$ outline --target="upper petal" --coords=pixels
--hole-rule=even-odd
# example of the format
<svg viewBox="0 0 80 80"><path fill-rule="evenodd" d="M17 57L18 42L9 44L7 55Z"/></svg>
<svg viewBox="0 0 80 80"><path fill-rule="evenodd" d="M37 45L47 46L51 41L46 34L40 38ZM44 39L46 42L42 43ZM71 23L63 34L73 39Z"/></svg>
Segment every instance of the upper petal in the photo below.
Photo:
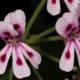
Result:
<svg viewBox="0 0 80 80"><path fill-rule="evenodd" d="M48 0L47 5L47 10L50 14L54 16L59 14L61 9L60 8L60 0Z"/></svg>
<svg viewBox="0 0 80 80"><path fill-rule="evenodd" d="M73 69L74 61L74 43L69 41L68 41L64 50L60 59L59 66L61 70L68 72L72 70Z"/></svg>
<svg viewBox="0 0 80 80"><path fill-rule="evenodd" d="M1 50L0 55L0 74L4 74L6 70L8 63L9 60L11 55L12 48L10 44L8 44Z"/></svg>
<svg viewBox="0 0 80 80"><path fill-rule="evenodd" d="M30 47L26 44L21 42L20 45L20 49L25 57L27 58L36 69L38 68L40 63L41 63L41 55L36 51Z"/></svg>
<svg viewBox="0 0 80 80"><path fill-rule="evenodd" d="M20 33L21 34L23 34L25 30L26 18L26 17L23 11L21 10L17 10L14 12L12 12L7 15L4 20L6 22L13 24L14 29Z"/></svg>
<svg viewBox="0 0 80 80"><path fill-rule="evenodd" d="M68 13L65 13L62 17L58 19L58 22L57 20L55 27L56 25L56 31L62 36L66 38L68 38L70 36L71 32L78 28L78 24L79 26L78 22L78 18L76 17L77 16L72 13L66 12Z"/></svg>
<svg viewBox="0 0 80 80"><path fill-rule="evenodd" d="M1 21L0 24L0 37L5 40L5 38L8 38L13 37L19 34L14 30L12 25L6 22Z"/></svg>
<svg viewBox="0 0 80 80"><path fill-rule="evenodd" d="M68 8L71 12L75 12L76 9L78 5L79 1L80 0L64 0L64 1Z"/></svg>
<svg viewBox="0 0 80 80"><path fill-rule="evenodd" d="M20 47L13 47L12 55L13 61L12 66L13 64L13 72L15 76L19 79L26 78L24 77L29 77L31 73L30 69L26 62L25 61L25 60L19 48Z"/></svg>

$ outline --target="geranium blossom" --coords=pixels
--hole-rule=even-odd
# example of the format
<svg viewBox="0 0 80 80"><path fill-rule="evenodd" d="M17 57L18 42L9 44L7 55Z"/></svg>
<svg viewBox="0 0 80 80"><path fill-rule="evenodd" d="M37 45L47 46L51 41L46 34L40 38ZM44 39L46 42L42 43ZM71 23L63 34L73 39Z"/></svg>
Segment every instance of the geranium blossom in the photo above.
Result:
<svg viewBox="0 0 80 80"><path fill-rule="evenodd" d="M47 5L47 11L52 15L58 15L60 13L61 9L60 4L60 0L48 0ZM64 1L68 8L71 12L74 12L78 5L79 1L80 0L64 0Z"/></svg>
<svg viewBox="0 0 80 80"><path fill-rule="evenodd" d="M61 18L59 18L56 24L56 31L67 40L67 42L64 50L61 57L59 64L60 69L64 71L68 72L72 70L74 66L73 67L74 63L74 54L76 50L76 52L79 64L80 67L80 12L79 14L80 7L80 3L76 11L74 12L76 13L72 13L68 12L64 14Z"/></svg>
<svg viewBox="0 0 80 80"><path fill-rule="evenodd" d="M24 12L21 10L17 10L14 12L9 13L5 18L4 21L0 21L0 36L6 43L5 47L1 50L0 55L0 74L4 74L6 70L7 66L9 60L11 55L12 55L12 64L13 72L16 77L20 79L23 78L30 76L31 72L29 67L25 60L25 58L30 61L30 62L33 66L34 68L38 69L39 65L41 62L41 57L39 53L33 49L23 42L22 41L22 37L24 33L25 29L26 19Z"/></svg>

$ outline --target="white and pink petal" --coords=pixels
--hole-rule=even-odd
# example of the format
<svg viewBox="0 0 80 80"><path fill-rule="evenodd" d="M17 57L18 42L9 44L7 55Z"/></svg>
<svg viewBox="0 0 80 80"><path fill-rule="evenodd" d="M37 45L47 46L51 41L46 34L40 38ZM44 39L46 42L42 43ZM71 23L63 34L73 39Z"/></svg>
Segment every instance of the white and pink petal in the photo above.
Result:
<svg viewBox="0 0 80 80"><path fill-rule="evenodd" d="M65 3L70 11L74 13L76 9L78 6L79 0L64 0Z"/></svg>
<svg viewBox="0 0 80 80"><path fill-rule="evenodd" d="M23 11L21 10L17 10L15 11L10 13L5 17L4 21L9 23L13 25L14 29L20 33L21 34L23 34L25 30L26 21L26 17Z"/></svg>
<svg viewBox="0 0 80 80"><path fill-rule="evenodd" d="M73 70L74 65L73 67L74 63L74 42L72 41L68 41L64 50L60 59L59 66L62 71L68 72L72 70Z"/></svg>
<svg viewBox="0 0 80 80"><path fill-rule="evenodd" d="M50 14L54 16L59 14L61 10L60 5L60 0L48 0L47 5L47 10Z"/></svg>
<svg viewBox="0 0 80 80"><path fill-rule="evenodd" d="M12 53L13 63L12 62L13 68L13 72L15 76L19 79L26 78L24 77L29 77L31 73L30 69L23 56L19 48L20 47L13 47Z"/></svg>
<svg viewBox="0 0 80 80"><path fill-rule="evenodd" d="M0 24L0 36L4 41L6 37L7 38L10 38L18 35L18 33L14 30L12 25L8 23L1 21Z"/></svg>
<svg viewBox="0 0 80 80"><path fill-rule="evenodd" d="M35 67L37 70L39 67L40 62L41 64L41 55L36 51L30 47L26 44L21 42L19 48L20 46L20 49L23 54L26 58L27 59L30 61L34 68Z"/></svg>
<svg viewBox="0 0 80 80"><path fill-rule="evenodd" d="M0 74L4 74L6 70L8 63L9 60L11 55L12 47L10 44L8 44L1 50L0 55Z"/></svg>

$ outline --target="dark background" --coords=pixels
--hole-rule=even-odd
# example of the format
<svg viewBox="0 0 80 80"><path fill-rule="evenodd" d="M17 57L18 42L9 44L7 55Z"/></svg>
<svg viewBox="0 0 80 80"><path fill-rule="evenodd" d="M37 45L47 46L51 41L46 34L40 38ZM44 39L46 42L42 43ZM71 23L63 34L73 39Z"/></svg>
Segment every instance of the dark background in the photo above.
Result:
<svg viewBox="0 0 80 80"><path fill-rule="evenodd" d="M8 13L17 9L21 9L25 12L26 16L26 22L28 23L29 20L37 6L40 2L42 0L0 0L0 20L3 20L4 18ZM45 80L64 80L66 78L70 78L70 80L71 80L71 78L73 74L73 72L68 73L62 72L59 68L58 64L53 62L50 60L42 56L43 60L38 71L39 71L41 75L44 79ZM49 14L46 9L46 4L44 7L39 16L32 27L30 34L36 34L48 29L49 28L53 26L54 26L55 23L60 16L62 16L63 13L69 10L67 9L65 4L64 4L63 0L60 1L62 1L61 3L61 7L62 13L61 11L60 15L54 17ZM57 41L55 42L51 42L39 44L35 45L39 47L45 52L46 55L47 53L55 56L59 58L60 58L61 55L64 48L64 45L62 41ZM8 80L9 73L9 69L8 69L5 74L6 75L1 75L0 78L0 80ZM38 80L34 72L32 70L32 75L28 78L23 80ZM3 41L1 39L0 42L0 49L5 45ZM51 33L51 36L55 35L59 35L57 33L53 33L52 35ZM14 80L18 80L15 78L14 76ZM9 63L11 67L11 65L13 64Z"/></svg>

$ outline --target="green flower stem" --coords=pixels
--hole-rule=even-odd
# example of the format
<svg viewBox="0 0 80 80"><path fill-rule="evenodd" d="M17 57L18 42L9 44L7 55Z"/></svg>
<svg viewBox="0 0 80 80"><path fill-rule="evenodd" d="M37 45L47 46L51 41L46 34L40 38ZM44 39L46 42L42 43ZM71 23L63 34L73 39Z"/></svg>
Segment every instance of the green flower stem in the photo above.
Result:
<svg viewBox="0 0 80 80"><path fill-rule="evenodd" d="M49 59L53 61L54 62L59 63L59 59L52 55L46 54L45 56Z"/></svg>
<svg viewBox="0 0 80 80"><path fill-rule="evenodd" d="M12 67L10 70L9 80L13 80L13 76Z"/></svg>
<svg viewBox="0 0 80 80"><path fill-rule="evenodd" d="M54 36L50 37L41 39L33 40L32 42L30 41L26 42L29 44L41 43L50 42L61 40L62 40L62 37L58 36Z"/></svg>
<svg viewBox="0 0 80 80"><path fill-rule="evenodd" d="M35 68L32 68L38 79L39 80L44 80L39 73Z"/></svg>
<svg viewBox="0 0 80 80"><path fill-rule="evenodd" d="M44 57L54 62L59 63L59 59L56 57L47 53L48 54L44 54L43 52L41 52L43 57Z"/></svg>
<svg viewBox="0 0 80 80"><path fill-rule="evenodd" d="M25 34L24 39L25 37L25 41L28 36L32 26L36 20L44 6L47 0L41 0L40 4L39 4L34 12L34 13L30 19L30 21L28 22Z"/></svg>
<svg viewBox="0 0 80 80"><path fill-rule="evenodd" d="M25 42L29 43L39 39L40 38L41 38L48 35L49 34L55 31L55 27L54 29L53 27L37 35L33 36Z"/></svg>

